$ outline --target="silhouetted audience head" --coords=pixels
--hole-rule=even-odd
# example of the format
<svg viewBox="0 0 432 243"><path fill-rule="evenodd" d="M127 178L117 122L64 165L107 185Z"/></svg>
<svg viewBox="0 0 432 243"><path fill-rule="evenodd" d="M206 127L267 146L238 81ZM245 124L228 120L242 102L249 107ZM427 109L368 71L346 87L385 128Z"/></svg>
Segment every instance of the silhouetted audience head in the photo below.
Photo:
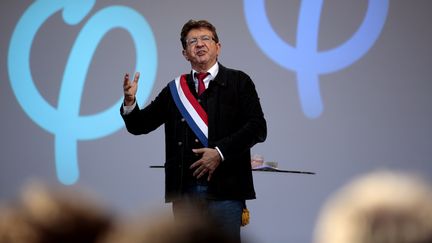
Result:
<svg viewBox="0 0 432 243"><path fill-rule="evenodd" d="M98 205L91 201L80 193L69 188L64 187L54 189L38 184L30 184L23 192L19 201L10 206L3 207L0 211L0 243L94 243L101 239L102 236L109 231L112 225L112 221L111 216Z"/></svg>
<svg viewBox="0 0 432 243"><path fill-rule="evenodd" d="M210 222L205 219L197 218L192 216L188 219L184 218L173 220L172 216L167 217L161 215L154 219L145 218L145 221L137 222L127 224L123 224L103 243L228 243L235 242L230 240L228 236L221 231Z"/></svg>
<svg viewBox="0 0 432 243"><path fill-rule="evenodd" d="M432 191L430 185L416 176L400 172L379 171L365 175L354 180L330 198L321 211L315 231L315 243L432 243Z"/></svg>

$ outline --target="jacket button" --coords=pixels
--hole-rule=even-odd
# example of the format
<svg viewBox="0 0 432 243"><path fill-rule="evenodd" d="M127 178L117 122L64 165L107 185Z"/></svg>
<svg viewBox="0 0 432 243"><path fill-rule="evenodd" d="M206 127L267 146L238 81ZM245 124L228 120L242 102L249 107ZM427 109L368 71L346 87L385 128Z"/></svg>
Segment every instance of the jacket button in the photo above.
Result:
<svg viewBox="0 0 432 243"><path fill-rule="evenodd" d="M183 118L181 118L181 122L184 122L186 120Z"/></svg>
<svg viewBox="0 0 432 243"><path fill-rule="evenodd" d="M201 103L201 99L198 99L198 102Z"/></svg>
<svg viewBox="0 0 432 243"><path fill-rule="evenodd" d="M198 143L200 141L197 139L195 139L195 142Z"/></svg>
<svg viewBox="0 0 432 243"><path fill-rule="evenodd" d="M178 146L181 146L182 144L182 142L180 140L178 143Z"/></svg>

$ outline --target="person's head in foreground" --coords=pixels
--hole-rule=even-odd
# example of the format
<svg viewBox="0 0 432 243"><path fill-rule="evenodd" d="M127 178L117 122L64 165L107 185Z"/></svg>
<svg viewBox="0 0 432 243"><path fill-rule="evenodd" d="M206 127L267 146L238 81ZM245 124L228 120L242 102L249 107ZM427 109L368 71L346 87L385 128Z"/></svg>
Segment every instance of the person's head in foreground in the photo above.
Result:
<svg viewBox="0 0 432 243"><path fill-rule="evenodd" d="M173 220L172 217L167 217L164 215L160 215L155 218L154 217L148 217L140 221L130 221L127 223L120 224L114 232L102 243L231 243L235 242L226 234L213 224L208 219L195 217L193 214L188 218L185 217L180 219Z"/></svg>
<svg viewBox="0 0 432 243"><path fill-rule="evenodd" d="M0 209L0 243L7 243L97 243L111 229L112 223L111 216L92 201L80 193L69 188L51 188L38 184L30 184L23 192L20 199L11 206L5 206Z"/></svg>
<svg viewBox="0 0 432 243"><path fill-rule="evenodd" d="M318 219L315 231L315 243L432 243L432 190L429 184L417 177L406 173L385 171L381 171L364 175L354 180L332 196L324 206Z"/></svg>

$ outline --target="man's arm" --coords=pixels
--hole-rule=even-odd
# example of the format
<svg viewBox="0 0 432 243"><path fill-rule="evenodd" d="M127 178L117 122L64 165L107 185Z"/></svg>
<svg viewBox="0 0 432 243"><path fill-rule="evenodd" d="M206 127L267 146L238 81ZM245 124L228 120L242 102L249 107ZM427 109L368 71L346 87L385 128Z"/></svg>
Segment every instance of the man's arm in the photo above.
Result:
<svg viewBox="0 0 432 243"><path fill-rule="evenodd" d="M262 142L266 139L267 133L267 126L255 86L249 76L243 73L242 77L240 81L238 90L239 94L239 106L236 110L239 112L238 117L243 120L243 125L235 132L215 142L215 144L219 149L225 158L226 159L237 154L249 149L257 143Z"/></svg>
<svg viewBox="0 0 432 243"><path fill-rule="evenodd" d="M131 133L135 135L146 134L154 130L158 127L165 122L167 113L166 110L166 101L167 89L162 90L158 97L147 106L143 109L140 109L136 101L136 94L138 86L139 74L140 73L136 73L132 82L129 81L129 74L125 74L123 85L124 97L124 101L120 109L120 113L125 123L127 130Z"/></svg>

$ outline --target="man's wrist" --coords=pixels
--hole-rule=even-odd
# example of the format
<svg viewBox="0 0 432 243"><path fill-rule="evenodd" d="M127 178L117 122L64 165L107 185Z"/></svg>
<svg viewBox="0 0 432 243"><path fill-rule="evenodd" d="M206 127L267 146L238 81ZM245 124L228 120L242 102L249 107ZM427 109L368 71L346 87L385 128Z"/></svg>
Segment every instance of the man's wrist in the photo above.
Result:
<svg viewBox="0 0 432 243"><path fill-rule="evenodd" d="M219 154L221 158L221 162L225 161L224 160L224 157L222 153L218 147L216 146L215 148Z"/></svg>
<svg viewBox="0 0 432 243"><path fill-rule="evenodd" d="M123 104L125 105L123 106L132 106L135 102L135 98L134 96L128 97L130 96L125 96Z"/></svg>
<svg viewBox="0 0 432 243"><path fill-rule="evenodd" d="M134 109L136 105L136 100L134 100L134 102L130 105L126 105L126 101L123 102L123 115L127 115L131 113Z"/></svg>

